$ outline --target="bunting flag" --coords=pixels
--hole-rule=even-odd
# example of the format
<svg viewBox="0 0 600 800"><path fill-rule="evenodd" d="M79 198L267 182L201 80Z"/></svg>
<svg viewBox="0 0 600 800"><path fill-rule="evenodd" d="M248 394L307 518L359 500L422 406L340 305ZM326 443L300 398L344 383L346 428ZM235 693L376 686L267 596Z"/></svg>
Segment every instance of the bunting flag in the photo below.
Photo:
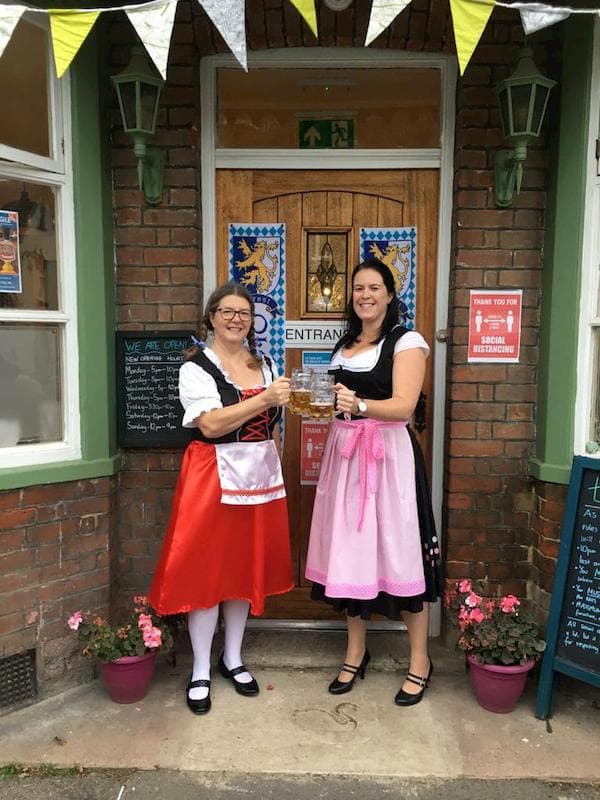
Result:
<svg viewBox="0 0 600 800"><path fill-rule="evenodd" d="M3 7L0 16L0 57L1 57L8 43L21 16L27 10L25 6L16 5L14 6Z"/></svg>
<svg viewBox="0 0 600 800"><path fill-rule="evenodd" d="M365 44L366 47L383 32L404 9L412 0L373 0Z"/></svg>
<svg viewBox="0 0 600 800"><path fill-rule="evenodd" d="M315 37L318 37L317 20L315 4L315 0L291 0L292 3L301 15L311 30Z"/></svg>
<svg viewBox="0 0 600 800"><path fill-rule="evenodd" d="M524 7L520 8L520 14L523 28L526 35L528 35L566 19L570 16L570 12L565 10L553 10L546 6L540 6L540 10L535 9L533 5L529 7Z"/></svg>
<svg viewBox="0 0 600 800"><path fill-rule="evenodd" d="M245 0L197 0L205 11L242 67L247 71L247 61L245 27Z"/></svg>
<svg viewBox="0 0 600 800"><path fill-rule="evenodd" d="M150 57L153 61L162 77L166 80L167 65L171 38L177 4L168 0L158 5L132 10L126 9L126 13Z"/></svg>
<svg viewBox="0 0 600 800"><path fill-rule="evenodd" d="M60 78L65 73L94 24L100 12L81 12L73 10L66 10L50 9L48 13L50 17L51 32L57 76Z"/></svg>
<svg viewBox="0 0 600 800"><path fill-rule="evenodd" d="M494 0L485 0L485 2L473 2L469 0L450 0L450 4L460 73L462 76L479 41L494 8Z"/></svg>

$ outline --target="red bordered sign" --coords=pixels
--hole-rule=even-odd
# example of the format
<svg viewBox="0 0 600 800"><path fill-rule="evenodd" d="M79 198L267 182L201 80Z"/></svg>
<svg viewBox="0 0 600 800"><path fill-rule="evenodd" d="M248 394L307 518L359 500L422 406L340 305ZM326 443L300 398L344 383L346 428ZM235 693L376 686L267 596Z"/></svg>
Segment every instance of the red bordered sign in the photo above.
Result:
<svg viewBox="0 0 600 800"><path fill-rule="evenodd" d="M468 362L518 363L520 356L522 306L522 290L495 291L491 290L470 290Z"/></svg>

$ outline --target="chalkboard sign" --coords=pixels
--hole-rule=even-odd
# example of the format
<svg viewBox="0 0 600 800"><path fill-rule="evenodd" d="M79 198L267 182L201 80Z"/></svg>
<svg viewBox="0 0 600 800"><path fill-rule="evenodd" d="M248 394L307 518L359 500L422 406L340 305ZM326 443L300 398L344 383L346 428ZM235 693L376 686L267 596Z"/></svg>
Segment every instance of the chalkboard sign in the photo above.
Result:
<svg viewBox="0 0 600 800"><path fill-rule="evenodd" d="M554 675L557 671L600 687L600 460L583 457L574 457L573 466L561 536L561 541L548 624L547 648L543 658L536 714L540 718L546 718L550 712Z"/></svg>
<svg viewBox="0 0 600 800"><path fill-rule="evenodd" d="M121 447L183 446L190 441L190 432L181 426L183 413L178 394L178 374L182 361L182 350L191 345L190 332L186 331L145 332L118 332L116 341L117 357L117 384L118 440Z"/></svg>

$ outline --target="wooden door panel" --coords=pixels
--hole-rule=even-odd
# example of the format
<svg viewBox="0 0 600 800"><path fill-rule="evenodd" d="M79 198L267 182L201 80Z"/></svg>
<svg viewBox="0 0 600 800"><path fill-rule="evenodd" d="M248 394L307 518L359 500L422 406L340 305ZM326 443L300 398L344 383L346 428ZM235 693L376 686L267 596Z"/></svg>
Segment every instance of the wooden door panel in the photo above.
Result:
<svg viewBox="0 0 600 800"><path fill-rule="evenodd" d="M431 344L434 334L437 250L438 173L434 170L361 171L221 170L217 172L217 218L218 282L227 281L227 225L231 222L283 222L286 226L286 319L302 319L302 272L305 268L306 229L350 229L350 235L347 267L349 271L360 258L359 228L364 227L382 227L413 226L417 227L417 328ZM311 603L304 575L306 552L315 487L300 485L300 419L286 414L285 430L284 473L288 496L293 562L297 588L285 596L267 599L266 617L298 619L338 619L326 604ZM418 436L430 465L431 449L433 359L429 358L424 386L427 397L426 429ZM301 349L291 349L286 351L286 374L301 363Z"/></svg>

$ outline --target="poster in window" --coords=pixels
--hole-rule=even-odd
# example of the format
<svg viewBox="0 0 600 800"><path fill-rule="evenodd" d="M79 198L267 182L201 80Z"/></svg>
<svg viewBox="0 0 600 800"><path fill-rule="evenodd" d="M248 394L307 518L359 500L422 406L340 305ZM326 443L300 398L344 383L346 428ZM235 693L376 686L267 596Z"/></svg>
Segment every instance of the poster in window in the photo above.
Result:
<svg viewBox="0 0 600 800"><path fill-rule="evenodd" d="M22 293L22 283L19 244L19 229L18 212L0 210L0 293Z"/></svg>

